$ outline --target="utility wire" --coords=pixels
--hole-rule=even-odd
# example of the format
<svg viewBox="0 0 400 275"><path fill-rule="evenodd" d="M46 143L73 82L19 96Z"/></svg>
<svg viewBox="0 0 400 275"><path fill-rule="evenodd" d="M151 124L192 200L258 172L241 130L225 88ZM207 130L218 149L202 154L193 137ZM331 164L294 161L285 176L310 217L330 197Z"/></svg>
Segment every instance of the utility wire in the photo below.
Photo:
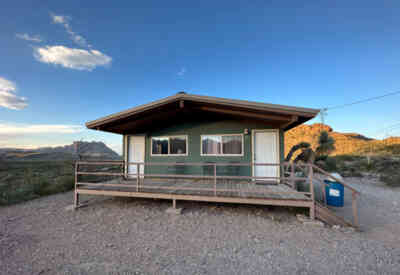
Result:
<svg viewBox="0 0 400 275"><path fill-rule="evenodd" d="M400 94L400 91L394 91L396 92L392 92L379 96L377 96L361 100L360 100L345 104L333 106L325 108L321 108L321 111L324 111L336 109L350 106L375 100L390 96L398 94Z"/></svg>
<svg viewBox="0 0 400 275"><path fill-rule="evenodd" d="M387 131L391 131L396 129L400 127L400 122L398 123L396 123L383 128L381 128L373 132L374 133L382 132Z"/></svg>

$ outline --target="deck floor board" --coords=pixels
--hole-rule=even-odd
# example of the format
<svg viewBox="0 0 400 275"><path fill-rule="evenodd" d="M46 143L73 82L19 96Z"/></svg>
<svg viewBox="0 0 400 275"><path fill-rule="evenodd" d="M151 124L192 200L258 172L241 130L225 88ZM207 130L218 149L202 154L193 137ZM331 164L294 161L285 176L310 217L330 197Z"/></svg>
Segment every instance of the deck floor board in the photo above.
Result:
<svg viewBox="0 0 400 275"><path fill-rule="evenodd" d="M234 197L252 199L273 199L296 200L310 200L309 197L301 193L292 193L296 191L283 184L260 184L250 181L244 181L236 182L225 180L218 180L216 187L217 192L217 196L226 197ZM139 190L139 192L169 194L186 195L215 196L214 191L214 182L209 180L198 180L192 181L179 179L175 180L171 180L141 179ZM136 184L136 180L112 180L114 181L101 182L96 186L79 185L79 189L90 190L112 191L129 192L136 192L137 188ZM203 190L184 190L180 188L206 188L213 191ZM291 193L284 193L274 194L269 192L293 192ZM119 184L122 186L107 186L107 184ZM162 189L162 187L167 187L175 189Z"/></svg>

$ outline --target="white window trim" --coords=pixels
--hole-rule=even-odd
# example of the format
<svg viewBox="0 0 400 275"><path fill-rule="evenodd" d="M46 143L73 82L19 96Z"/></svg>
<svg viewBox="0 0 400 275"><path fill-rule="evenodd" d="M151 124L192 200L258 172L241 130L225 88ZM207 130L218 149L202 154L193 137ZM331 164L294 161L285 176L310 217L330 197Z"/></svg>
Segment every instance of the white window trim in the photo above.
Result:
<svg viewBox="0 0 400 275"><path fill-rule="evenodd" d="M189 151L188 153L189 145L188 147L189 141L188 135L174 135L170 136L154 136L150 137L151 148L150 149L150 155L153 156L157 157L172 156L188 156ZM170 139L173 138L185 138L186 140L186 153L184 154L170 154ZM168 154L153 154L153 138L167 138L168 140Z"/></svg>
<svg viewBox="0 0 400 275"><path fill-rule="evenodd" d="M200 136L200 155L205 157L210 156L223 157L228 156L226 157L231 157L235 156L236 157L240 156L244 156L244 134L205 134ZM222 136L241 136L242 140L242 147L241 154L223 154L222 149L222 147L221 148L221 154L203 154L202 145L203 144L202 139L203 141L203 136L221 136L221 146L222 146L222 140Z"/></svg>

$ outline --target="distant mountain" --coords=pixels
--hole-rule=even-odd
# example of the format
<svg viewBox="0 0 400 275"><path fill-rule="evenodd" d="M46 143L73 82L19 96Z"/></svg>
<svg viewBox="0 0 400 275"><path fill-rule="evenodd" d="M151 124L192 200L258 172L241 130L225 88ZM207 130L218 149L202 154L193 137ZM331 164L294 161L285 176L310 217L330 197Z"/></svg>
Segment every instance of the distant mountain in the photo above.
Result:
<svg viewBox="0 0 400 275"><path fill-rule="evenodd" d="M392 137L382 140L378 140L366 137L357 133L345 133L335 132L330 126L317 123L310 125L304 124L294 128L285 133L285 154L296 144L303 141L308 142L316 149L318 137L321 131L324 130L328 131L331 136L335 139L335 144L336 150L332 153L333 155L350 154L362 154L369 153L376 154L397 152L400 145L400 137Z"/></svg>
<svg viewBox="0 0 400 275"><path fill-rule="evenodd" d="M0 148L0 159L7 160L71 160L80 158L84 160L117 160L121 159L121 156L101 142L83 142L79 141L69 145L54 147L42 147L35 149L4 148Z"/></svg>

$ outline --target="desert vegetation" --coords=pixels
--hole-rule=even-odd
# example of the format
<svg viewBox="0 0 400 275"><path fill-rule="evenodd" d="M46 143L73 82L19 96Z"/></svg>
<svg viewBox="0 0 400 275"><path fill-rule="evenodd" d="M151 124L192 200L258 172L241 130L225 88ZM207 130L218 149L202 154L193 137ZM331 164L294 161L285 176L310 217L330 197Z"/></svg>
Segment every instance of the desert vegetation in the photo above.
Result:
<svg viewBox="0 0 400 275"><path fill-rule="evenodd" d="M5 205L12 204L28 200L47 195L71 190L74 186L73 163L70 161L0 161L0 205Z"/></svg>
<svg viewBox="0 0 400 275"><path fill-rule="evenodd" d="M309 162L314 163L323 169L332 172L337 172L345 177L359 177L370 176L379 178L384 183L391 187L400 187L400 139L394 137L383 140L376 140L370 139L358 134L346 134L335 132L329 126L320 124L315 124L311 125L302 125L290 131L286 135L286 146L285 150L288 152L286 160Z"/></svg>

